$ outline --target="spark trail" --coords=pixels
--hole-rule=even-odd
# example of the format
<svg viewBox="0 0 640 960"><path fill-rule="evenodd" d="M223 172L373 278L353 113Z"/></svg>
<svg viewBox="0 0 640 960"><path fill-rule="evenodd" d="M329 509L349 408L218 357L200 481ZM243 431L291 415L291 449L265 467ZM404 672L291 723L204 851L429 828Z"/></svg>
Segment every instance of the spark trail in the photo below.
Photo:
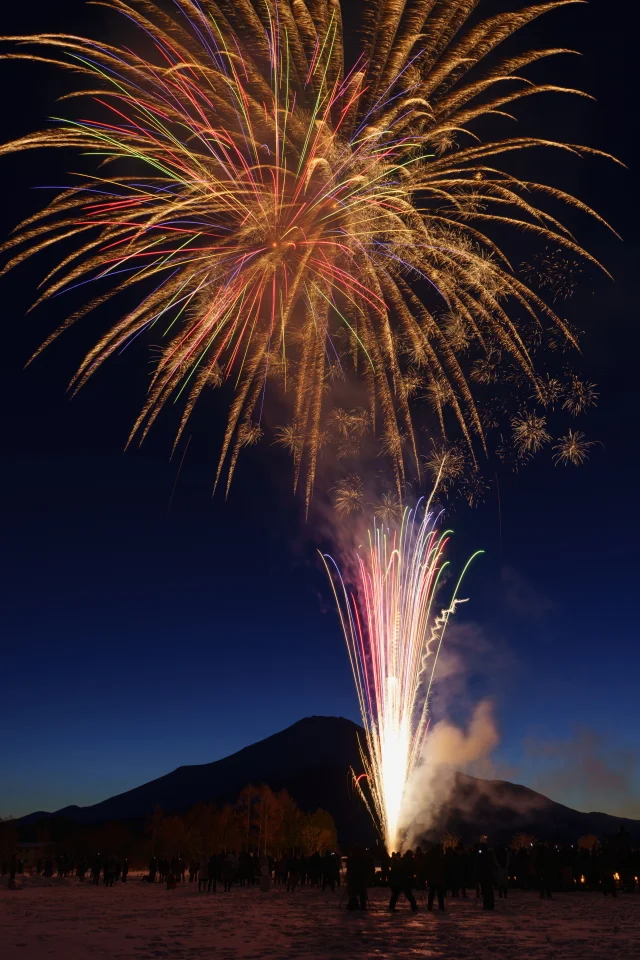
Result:
<svg viewBox="0 0 640 960"><path fill-rule="evenodd" d="M415 508L405 507L398 525L389 527L375 523L368 534L368 544L357 553L357 584L348 587L335 560L329 555L322 556L331 581L347 645L366 736L366 745L361 745L361 754L374 806L370 811L389 852L400 849L402 842L403 805L407 783L421 756L428 728L430 694L448 621L461 601L457 594L466 570L479 551L469 558L453 589L448 605L436 613L436 594L449 564L444 555L452 531L438 528L441 515L431 510L431 502L419 501ZM363 799L368 802L357 781Z"/></svg>

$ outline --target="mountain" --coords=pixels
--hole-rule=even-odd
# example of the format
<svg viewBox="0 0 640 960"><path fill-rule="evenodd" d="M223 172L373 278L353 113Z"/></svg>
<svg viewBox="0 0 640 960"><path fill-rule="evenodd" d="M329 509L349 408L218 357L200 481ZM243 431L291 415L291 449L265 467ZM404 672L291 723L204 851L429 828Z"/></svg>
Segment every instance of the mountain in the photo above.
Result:
<svg viewBox="0 0 640 960"><path fill-rule="evenodd" d="M361 802L350 789L349 769L362 767L357 735L364 732L355 723L344 718L312 716L299 721L286 729L220 760L206 764L179 767L170 773L126 792L87 807L68 806L51 814L39 812L22 818L21 823L26 824L52 817L83 823L145 818L157 806L168 812L186 810L198 803L213 801L219 804L235 800L240 790L249 783L268 783L275 791L286 787L301 808L307 810L319 807L332 811L340 836L355 837L361 842L371 842L375 836L368 816L362 817Z"/></svg>
<svg viewBox="0 0 640 960"><path fill-rule="evenodd" d="M374 838L373 825L352 785L350 770L362 771L358 737L363 740L363 729L346 718L312 716L301 720L282 731L215 762L181 767L161 777L128 791L87 807L69 806L50 814L39 811L21 819L21 823L27 824L53 817L81 823L95 823L110 820L138 820L147 817L157 805L167 812L182 812L198 803L213 801L219 804L234 800L242 787L250 783L267 783L275 790L286 788L304 811L321 807L333 813L341 843L372 843ZM571 840L588 833L599 835L615 833L622 826L640 839L640 822L598 813L583 813L557 803L523 786L504 781L487 781L459 773L452 778L450 797L433 826L435 834L451 828L470 841L482 833L506 839L518 832L527 832L556 841Z"/></svg>

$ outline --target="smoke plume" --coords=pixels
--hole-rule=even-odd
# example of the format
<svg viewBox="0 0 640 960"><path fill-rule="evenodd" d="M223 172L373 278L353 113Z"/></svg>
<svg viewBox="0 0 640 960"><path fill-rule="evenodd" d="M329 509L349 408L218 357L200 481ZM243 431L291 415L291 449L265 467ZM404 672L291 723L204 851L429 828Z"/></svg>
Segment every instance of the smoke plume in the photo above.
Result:
<svg viewBox="0 0 640 960"><path fill-rule="evenodd" d="M450 797L454 787L456 771L461 770L468 773L481 772L478 768L488 759L500 740L494 713L492 700L482 700L476 705L466 730L444 719L434 725L427 736L422 758L407 785L402 813L403 817L402 828L406 833L406 844L411 845L432 828Z"/></svg>

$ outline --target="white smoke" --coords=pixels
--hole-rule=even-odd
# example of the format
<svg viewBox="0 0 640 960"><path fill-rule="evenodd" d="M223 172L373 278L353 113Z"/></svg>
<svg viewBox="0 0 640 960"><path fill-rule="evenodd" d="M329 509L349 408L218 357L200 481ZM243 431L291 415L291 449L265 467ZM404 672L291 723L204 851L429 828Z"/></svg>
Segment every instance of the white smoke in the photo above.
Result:
<svg viewBox="0 0 640 960"><path fill-rule="evenodd" d="M456 771L477 772L483 761L487 761L500 739L494 715L494 707L492 700L482 700L476 705L466 730L443 719L435 724L428 734L421 759L407 784L403 801L400 827L406 834L406 845L410 846L433 826L450 797L455 784Z"/></svg>

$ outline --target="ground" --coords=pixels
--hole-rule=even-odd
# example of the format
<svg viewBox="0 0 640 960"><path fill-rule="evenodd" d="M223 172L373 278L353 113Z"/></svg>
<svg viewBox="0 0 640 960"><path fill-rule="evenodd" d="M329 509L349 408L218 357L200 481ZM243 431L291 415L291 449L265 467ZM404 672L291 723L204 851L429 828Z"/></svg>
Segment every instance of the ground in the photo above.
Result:
<svg viewBox="0 0 640 960"><path fill-rule="evenodd" d="M386 910L386 890L371 891L371 910L364 915L340 909L341 894L306 888L290 895L278 888L265 895L256 888L234 888L231 894L198 894L196 885L188 883L171 892L158 883L152 887L134 877L109 889L57 879L25 878L21 889L8 891L5 876L0 893L0 953L3 960L100 960L154 960L159 957L180 960L262 960L327 960L331 958L428 958L432 960L549 960L602 960L613 957L622 960L640 960L640 894L623 895L614 900L594 893L557 894L552 901L542 901L533 893L513 891L508 901L497 901L495 913L483 912L475 899L448 900L445 914L420 912L413 917L403 901L394 915Z"/></svg>

